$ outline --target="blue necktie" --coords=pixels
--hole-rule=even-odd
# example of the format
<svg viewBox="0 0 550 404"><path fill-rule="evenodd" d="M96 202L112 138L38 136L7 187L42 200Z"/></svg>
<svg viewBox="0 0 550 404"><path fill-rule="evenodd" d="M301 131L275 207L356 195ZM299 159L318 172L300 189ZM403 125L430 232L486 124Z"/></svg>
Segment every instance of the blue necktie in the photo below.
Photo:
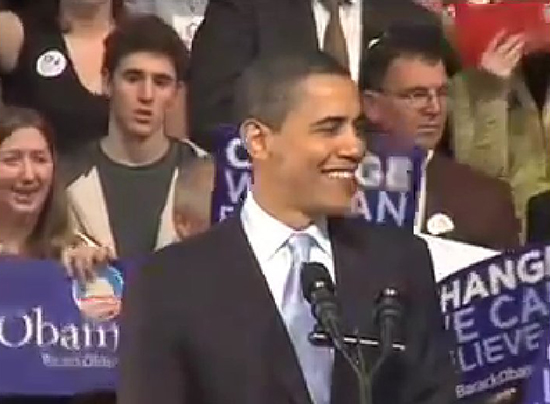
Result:
<svg viewBox="0 0 550 404"><path fill-rule="evenodd" d="M328 404L330 400L331 382L333 355L330 348L313 346L308 339L308 335L313 329L316 322L311 312L311 306L303 296L301 285L301 274L302 264L309 261L309 255L313 240L311 236L305 233L294 233L287 242L291 255L291 268L285 285L281 311L301 367L310 396L314 404Z"/></svg>

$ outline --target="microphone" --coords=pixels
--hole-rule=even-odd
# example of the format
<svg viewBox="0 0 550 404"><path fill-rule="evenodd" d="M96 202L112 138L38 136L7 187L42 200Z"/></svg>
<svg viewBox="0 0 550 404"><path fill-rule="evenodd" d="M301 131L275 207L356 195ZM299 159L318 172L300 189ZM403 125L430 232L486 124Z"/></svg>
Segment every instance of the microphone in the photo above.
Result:
<svg viewBox="0 0 550 404"><path fill-rule="evenodd" d="M332 341L333 345L338 351L343 352L347 351L343 336L340 330L340 316L338 304L335 293L335 287L326 267L322 263L309 262L302 265L301 280L302 290L304 298L311 304L312 313Z"/></svg>
<svg viewBox="0 0 550 404"><path fill-rule="evenodd" d="M320 263L311 262L309 263L304 263L302 267L301 277L302 291L305 298L311 305L312 313L334 347L339 351L350 366L357 378L358 395L360 404L372 404L371 378L366 369L364 360L359 343L359 338L353 340L353 344L357 347L356 358L354 358L352 352L345 343L345 339L340 329L340 317L339 308L336 296L334 284L325 266Z"/></svg>
<svg viewBox="0 0 550 404"><path fill-rule="evenodd" d="M376 302L375 314L375 322L379 330L381 353L381 357L384 358L388 356L393 350L396 333L400 323L403 313L403 307L401 303L398 290L392 287L388 287L381 292Z"/></svg>

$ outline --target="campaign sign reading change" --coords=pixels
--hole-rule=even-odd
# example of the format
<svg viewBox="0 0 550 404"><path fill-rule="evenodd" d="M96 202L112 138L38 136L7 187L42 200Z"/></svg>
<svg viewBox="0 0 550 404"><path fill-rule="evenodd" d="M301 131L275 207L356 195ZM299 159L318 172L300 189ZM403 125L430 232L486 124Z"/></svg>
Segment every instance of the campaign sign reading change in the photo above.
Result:
<svg viewBox="0 0 550 404"><path fill-rule="evenodd" d="M94 281L84 284L68 279L63 268L58 263L51 261L25 260L13 257L1 257L0 265L0 395L68 395L97 390L107 390L115 388L119 327L116 321L119 312L124 281L120 271L114 267L105 268Z"/></svg>
<svg viewBox="0 0 550 404"><path fill-rule="evenodd" d="M447 327L453 334L456 339L456 347L452 353L456 365L462 375L462 379L456 388L457 398L466 398L482 395L518 385L530 376L532 368L540 349L541 336L548 327L550 312L550 246L526 248L517 252L502 254L459 271L442 280L438 285L441 305Z"/></svg>
<svg viewBox="0 0 550 404"><path fill-rule="evenodd" d="M417 196L420 185L422 162L425 154L416 148L398 149L389 141L387 135L372 135L369 141L369 150L359 170L362 186L353 202L353 210L357 213L363 215L367 221L395 225L412 229L417 205ZM253 180L248 154L235 126L221 126L216 135L218 142L215 153L217 163L212 208L212 219L214 223L224 219L238 210Z"/></svg>

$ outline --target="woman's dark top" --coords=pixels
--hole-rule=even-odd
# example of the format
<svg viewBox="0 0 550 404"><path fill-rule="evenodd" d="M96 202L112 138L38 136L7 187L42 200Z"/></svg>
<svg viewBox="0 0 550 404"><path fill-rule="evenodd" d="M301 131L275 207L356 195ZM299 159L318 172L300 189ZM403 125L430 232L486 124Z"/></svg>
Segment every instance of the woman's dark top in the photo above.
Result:
<svg viewBox="0 0 550 404"><path fill-rule="evenodd" d="M21 49L16 68L12 73L2 75L2 95L5 103L33 108L41 112L51 125L55 133L56 145L60 154L66 154L98 137L106 135L108 123L108 99L104 96L90 93L81 83L72 63L61 31L54 27L43 27L19 13L24 31L24 42Z"/></svg>

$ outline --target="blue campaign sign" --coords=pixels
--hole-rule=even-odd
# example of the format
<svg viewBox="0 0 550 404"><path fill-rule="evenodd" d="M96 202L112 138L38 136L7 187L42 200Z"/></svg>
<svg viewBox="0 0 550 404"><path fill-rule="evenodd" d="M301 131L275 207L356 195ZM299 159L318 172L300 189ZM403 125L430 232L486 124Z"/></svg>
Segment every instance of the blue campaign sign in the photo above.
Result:
<svg viewBox="0 0 550 404"><path fill-rule="evenodd" d="M544 335L543 341L535 363L534 363L532 372L525 390L523 404L550 404L550 329L547 329Z"/></svg>
<svg viewBox="0 0 550 404"><path fill-rule="evenodd" d="M540 350L541 336L548 327L550 315L550 246L526 248L515 253L506 253L466 268L442 280L438 286L442 310L444 314L447 328L456 339L456 347L452 352L455 363L461 372L462 378L455 390L459 399L484 395L517 386L530 376L533 364Z"/></svg>
<svg viewBox="0 0 550 404"><path fill-rule="evenodd" d="M420 190L422 175L422 164L427 154L417 146L411 145L397 144L390 135L380 133L378 134L370 134L368 144L369 150L361 166L359 178L361 179L363 191L358 193L355 199L355 211L363 215L367 221L377 223L413 229L418 205L418 197Z"/></svg>
<svg viewBox="0 0 550 404"><path fill-rule="evenodd" d="M422 173L422 163L426 154L416 147L405 148L397 148L388 140L389 136L384 135L372 136L369 142L370 151L361 166L360 175L363 185L362 190L358 192L353 202L353 208L356 213L364 216L367 221L384 224L392 224L400 227L413 228ZM238 210L253 180L251 166L246 149L235 126L221 126L216 135L218 142L215 154L217 164L212 209L213 224L224 219Z"/></svg>
<svg viewBox="0 0 550 404"><path fill-rule="evenodd" d="M119 343L119 327L115 319L119 313L124 281L121 271L114 267L108 267L92 282L82 285L67 278L64 270L58 263L51 261L25 260L12 257L0 257L0 361L1 365L0 380L0 395L70 395L89 391L114 389L116 379L117 351Z"/></svg>
<svg viewBox="0 0 550 404"><path fill-rule="evenodd" d="M216 223L235 213L241 205L252 180L252 172L247 151L239 135L238 127L231 125L226 125L218 128L215 137L218 141L215 152L216 166L215 182L212 199L212 222Z"/></svg>

